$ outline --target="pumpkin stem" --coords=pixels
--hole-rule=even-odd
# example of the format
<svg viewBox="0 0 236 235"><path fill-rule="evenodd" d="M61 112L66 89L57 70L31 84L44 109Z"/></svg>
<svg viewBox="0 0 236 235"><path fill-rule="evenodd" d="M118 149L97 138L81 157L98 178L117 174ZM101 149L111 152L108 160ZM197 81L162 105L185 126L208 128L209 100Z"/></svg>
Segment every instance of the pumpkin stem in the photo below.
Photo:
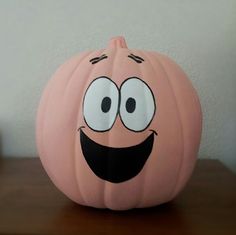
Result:
<svg viewBox="0 0 236 235"><path fill-rule="evenodd" d="M112 38L111 38L108 45L109 48L127 48L127 45L123 36L117 36Z"/></svg>

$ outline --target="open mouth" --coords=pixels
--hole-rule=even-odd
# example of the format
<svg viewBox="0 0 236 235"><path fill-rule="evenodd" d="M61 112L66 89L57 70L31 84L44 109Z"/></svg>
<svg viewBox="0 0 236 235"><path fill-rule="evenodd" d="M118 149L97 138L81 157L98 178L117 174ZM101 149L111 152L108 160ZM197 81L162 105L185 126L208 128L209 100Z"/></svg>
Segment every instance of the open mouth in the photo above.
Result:
<svg viewBox="0 0 236 235"><path fill-rule="evenodd" d="M95 175L104 180L114 183L120 183L128 180L136 176L142 169L150 154L152 150L154 139L154 135L157 134L155 131L151 130L152 132L144 141L139 144L130 147L118 148L106 146L97 143L91 139L83 132L82 128L79 128L80 132L80 139L82 151L86 161L91 169Z"/></svg>

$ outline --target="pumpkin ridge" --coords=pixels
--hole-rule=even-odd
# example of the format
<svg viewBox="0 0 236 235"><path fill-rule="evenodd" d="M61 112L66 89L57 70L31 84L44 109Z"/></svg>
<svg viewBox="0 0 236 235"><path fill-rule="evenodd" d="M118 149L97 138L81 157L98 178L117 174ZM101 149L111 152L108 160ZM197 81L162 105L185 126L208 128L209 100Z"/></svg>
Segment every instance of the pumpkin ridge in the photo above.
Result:
<svg viewBox="0 0 236 235"><path fill-rule="evenodd" d="M180 163L179 168L176 179L176 184L175 182L174 187L171 194L170 195L169 199L172 199L174 193L178 183L180 174L181 172L183 161L185 157L185 153L184 138L184 127L182 119L180 112L178 103L176 94L170 79L169 76L168 72L165 69L165 67L161 61L161 60L160 56L154 53L151 54L157 59L157 60L160 65L163 69L164 73L165 73L169 84L173 94L175 102L177 109L179 119L181 127L182 145L182 152L181 159Z"/></svg>
<svg viewBox="0 0 236 235"><path fill-rule="evenodd" d="M156 70L154 64L153 66L152 60L149 55L149 52L151 55L151 53L149 50L148 53L145 54L145 59L146 57L148 62L149 62L150 66L152 69L154 73L155 74L156 74ZM146 181L147 173L145 175L145 180L144 183ZM143 192L142 199L144 196L144 190ZM144 54L141 50L139 53L141 52L141 54ZM157 105L157 100L156 102L156 107ZM162 69L163 69L163 68L161 65ZM140 204L139 206L141 207ZM165 74L165 71L164 72ZM142 201L141 202L142 204Z"/></svg>
<svg viewBox="0 0 236 235"><path fill-rule="evenodd" d="M77 149L76 146L77 146L76 144L78 141L78 135L77 130L75 133L74 149L74 163L75 175L77 186L81 194L81 197L86 204L88 205L91 203L89 203L84 199L87 197L83 196L82 190L80 188L79 183L79 179L77 177L76 159L77 161L76 155L77 157L76 150ZM78 115L81 113L83 113L82 106L83 105L78 105L78 109L77 113L76 124L77 124L78 119ZM97 51L93 51L81 60L81 62L85 60L87 58L93 53L96 52L103 53L104 51L104 49ZM88 75L87 73L86 77L89 77L93 70L94 70L95 66L92 66L91 70L89 70ZM83 90L85 90L84 88L86 87L87 83L85 83L87 82L83 83ZM78 102L81 104L83 102L83 98L81 96L81 102ZM76 131L77 129L77 125L76 127ZM88 81L87 78L86 81Z"/></svg>
<svg viewBox="0 0 236 235"><path fill-rule="evenodd" d="M143 177L141 177L141 181L140 194L139 199L138 199L135 207L137 208L140 207L140 206L143 201L145 189L144 188L146 180L147 172L146 170L148 165L149 161L146 161L145 165L142 170L143 172ZM140 72L141 76L141 79L144 79L143 74L144 76L144 73L142 68L143 67L139 65L141 64L137 64L137 67ZM143 55L144 53L140 50L136 50L139 54ZM152 65L151 67L153 68Z"/></svg>
<svg viewBox="0 0 236 235"><path fill-rule="evenodd" d="M66 94L71 81L72 80L74 75L82 61L84 61L85 58L93 53L93 51L89 51L82 56L80 58L75 68L72 72L68 79L67 84L65 88L63 96L65 96L65 94Z"/></svg>
<svg viewBox="0 0 236 235"><path fill-rule="evenodd" d="M48 91L47 99L45 99L44 108L44 112L48 113L47 112L48 108L48 103L52 95L52 90L51 92L52 87L49 87L53 85L55 79L54 78L54 77L49 81L48 87L45 88L49 90ZM64 64L59 68L58 69L54 74L53 76L54 76L55 76L60 69L61 68L65 66L68 62ZM42 121L41 120L42 124L42 128L41 126L42 130L43 130L44 130L45 116L44 117ZM77 61L75 67L68 77L70 77L76 69L77 67L77 63L78 63ZM42 136L44 135L44 132L42 131L41 137Z"/></svg>
<svg viewBox="0 0 236 235"><path fill-rule="evenodd" d="M66 91L67 91L70 83L74 76L74 75L78 69L79 65L80 67L81 62L85 60L85 58L91 54L92 53L91 51L87 53L81 57L80 56L80 60L78 61L76 66L75 69L74 69L69 77L64 93L63 98L64 99ZM82 201L82 203L86 203L86 201L82 193L81 192L80 188L77 181L78 180L75 180L75 183L77 187L77 189L81 197ZM74 168L73 166L75 178L76 179L76 169L75 164L75 160L73 161L74 163ZM75 142L73 148L75 151ZM75 156L75 153L74 154Z"/></svg>
<svg viewBox="0 0 236 235"><path fill-rule="evenodd" d="M43 112L47 113L48 108L48 104L50 99L52 95L52 90L50 90L54 87L49 87L45 89L49 89L48 92L48 96L46 100L45 99L44 109L45 111ZM55 80L55 75L56 75L59 70L60 72L60 68L62 69L62 67L66 66L68 62L66 63L61 65L58 69L54 74L50 81L49 85L52 86L54 84ZM44 135L44 133L45 127L44 129L45 123L45 114L43 117L43 120L41 120L42 124L41 131L42 129L41 138L42 139ZM80 60L78 57L78 61L76 63L75 67L72 71L71 73L70 71L70 75L67 76L67 78L71 76L72 76L72 75L78 66L78 64ZM44 148L43 141L39 141L41 142L41 152L44 152ZM55 180L52 181L57 182L56 178L54 176L50 176ZM44 156L47 154L43 154ZM46 166L45 166L46 168L48 167Z"/></svg>
<svg viewBox="0 0 236 235"><path fill-rule="evenodd" d="M103 201L105 206L108 207L106 200L108 200L105 198L109 197L106 195L108 194L107 189L107 185L110 184L106 181L104 181L103 196ZM112 78L113 72L115 65L116 58L118 57L118 51L120 51L116 49L118 48L116 47L113 48L114 52L113 50L114 56L115 54L113 61L112 60L111 76L111 80ZM109 147L109 139L110 141L109 135L107 135L107 139L108 145ZM109 169L108 167L107 165L107 169Z"/></svg>
<svg viewBox="0 0 236 235"><path fill-rule="evenodd" d="M198 145L198 149L199 149L200 139L201 139L202 121L202 112L200 103L199 98L198 98L196 89L193 86L189 80L187 80L187 81L191 87L192 91L192 95L193 95L192 99L194 100L195 107L194 111L197 116L201 119L199 124L200 128L200 137ZM187 155L185 153L183 156L183 160L181 166L180 172L179 173L179 177L177 178L177 182L174 189L172 194L172 198L171 199L175 197L177 192L182 188L180 188L178 189L180 182L181 173L183 173L184 166L186 163L184 165L185 160L188 157L184 157ZM176 65L183 73L185 73L177 63ZM189 177L190 177L193 171L194 170L192 170ZM197 106L201 109L196 109L196 107ZM198 156L197 155L198 151L194 154L196 154L196 157ZM168 58L168 57L164 55L164 57ZM195 163L197 158L194 158L196 159L195 160L194 159ZM186 185L186 182L185 183Z"/></svg>
<svg viewBox="0 0 236 235"><path fill-rule="evenodd" d="M63 99L65 96L65 94L68 89L70 82L72 81L75 74L79 67L82 62L83 61L90 55L92 54L92 51L91 51L87 53L78 61L76 68L73 71L68 82L67 83L64 94L63 97L64 95ZM83 203L86 203L86 201L82 193L78 184L77 180L75 180L76 185L79 193L81 197ZM73 166L74 171L75 179L77 179L76 176L76 170L75 157L73 161L74 163L74 168ZM75 155L75 141L74 143L74 147L73 145L74 153L74 157ZM76 138L75 139L76 141Z"/></svg>

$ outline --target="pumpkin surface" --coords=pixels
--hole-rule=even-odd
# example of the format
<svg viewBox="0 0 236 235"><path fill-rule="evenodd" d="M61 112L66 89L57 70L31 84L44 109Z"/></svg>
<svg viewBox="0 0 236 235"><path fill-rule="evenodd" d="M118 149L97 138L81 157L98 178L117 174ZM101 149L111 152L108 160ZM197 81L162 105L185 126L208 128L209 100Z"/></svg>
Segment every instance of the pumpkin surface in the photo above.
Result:
<svg viewBox="0 0 236 235"><path fill-rule="evenodd" d="M48 83L41 98L37 114L36 131L37 146L40 158L47 173L55 185L72 200L82 205L119 210L154 206L172 200L182 189L192 173L195 163L200 142L202 121L201 108L197 94L186 75L178 65L165 55L154 52L132 49L128 49L123 37L116 37L111 39L106 49L81 53L68 61L59 68Z"/></svg>

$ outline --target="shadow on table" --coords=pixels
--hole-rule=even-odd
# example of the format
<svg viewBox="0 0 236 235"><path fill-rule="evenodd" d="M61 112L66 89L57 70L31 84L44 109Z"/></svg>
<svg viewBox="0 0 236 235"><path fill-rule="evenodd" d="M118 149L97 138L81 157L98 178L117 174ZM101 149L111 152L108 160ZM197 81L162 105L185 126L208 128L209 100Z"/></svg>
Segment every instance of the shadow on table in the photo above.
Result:
<svg viewBox="0 0 236 235"><path fill-rule="evenodd" d="M179 234L183 235L186 234L191 235L191 228L189 228L181 215L181 213L173 201L165 204L150 208L127 210L129 211L113 211L106 209L97 209L81 206L71 202L63 208L53 222L52 227L52 231L56 227L59 231L56 233L75 234L118 234L123 235L128 234L132 234L136 235L141 234L157 234L158 232L161 234Z"/></svg>
<svg viewBox="0 0 236 235"><path fill-rule="evenodd" d="M2 158L2 136L0 131L0 158Z"/></svg>

